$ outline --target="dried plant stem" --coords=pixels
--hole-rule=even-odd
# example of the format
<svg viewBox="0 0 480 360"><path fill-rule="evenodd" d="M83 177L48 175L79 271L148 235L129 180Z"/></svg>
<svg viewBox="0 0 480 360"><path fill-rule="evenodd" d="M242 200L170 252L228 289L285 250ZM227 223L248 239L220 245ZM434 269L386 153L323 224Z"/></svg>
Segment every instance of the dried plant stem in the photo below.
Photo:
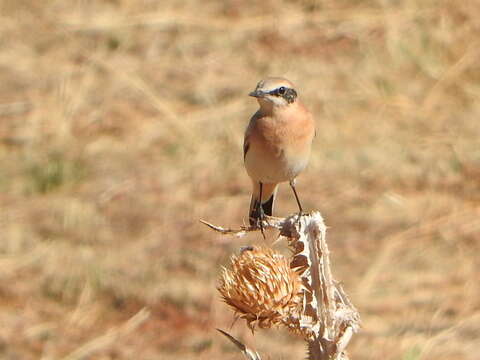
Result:
<svg viewBox="0 0 480 360"><path fill-rule="evenodd" d="M261 229L257 226L244 225L237 229L225 228L212 224L204 220L200 220L200 222L206 225L210 228L224 235L231 235L239 237L246 235L246 233L260 230ZM270 216L265 216L265 220L263 220L263 225L264 229L268 228L272 228L276 229L281 230L284 225L285 218L274 217Z"/></svg>
<svg viewBox="0 0 480 360"><path fill-rule="evenodd" d="M326 227L319 212L299 216L295 215L285 218L270 218L264 222L264 227L272 227L280 230L280 236L285 237L293 253L290 262L290 267L295 270L295 276L300 276L302 283L302 306L288 314L280 323L292 331L302 336L308 344L308 359L315 360L348 359L346 348L353 334L359 330L360 324L359 314L349 300L340 284L333 279L330 265L329 252L326 240ZM255 228L243 227L238 230L226 229L204 222L209 227L223 234L242 235L248 231L253 231ZM276 264L272 263L271 268L262 266L262 279L268 278L275 279L273 274L277 273ZM227 303L234 304L240 299L251 299L259 294L251 293L247 290L236 298L226 298ZM246 289L260 287L264 283L259 283L258 286L245 286ZM226 290L222 287L221 292L225 299ZM280 298L285 294L279 293L274 296ZM242 286L241 282L231 286ZM258 249L258 256L264 256ZM240 309L245 314L245 307ZM262 301L263 306L269 302ZM229 276L233 277L230 271Z"/></svg>
<svg viewBox="0 0 480 360"><path fill-rule="evenodd" d="M247 360L261 360L261 359L260 355L256 352L250 349L238 340L226 332L220 329L216 329L218 331L226 337L242 352Z"/></svg>

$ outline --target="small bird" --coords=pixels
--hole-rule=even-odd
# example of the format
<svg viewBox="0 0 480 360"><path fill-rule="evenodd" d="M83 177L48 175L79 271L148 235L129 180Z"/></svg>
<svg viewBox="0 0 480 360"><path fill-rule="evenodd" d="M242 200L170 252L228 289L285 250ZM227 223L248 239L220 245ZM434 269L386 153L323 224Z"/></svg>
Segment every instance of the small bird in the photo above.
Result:
<svg viewBox="0 0 480 360"><path fill-rule="evenodd" d="M259 82L254 91L249 94L257 99L260 107L251 118L245 133L243 150L245 168L252 181L253 188L249 212L249 221L252 226L259 224L263 234L262 221L265 215L272 216L274 202L278 184L288 180L293 191L301 214L303 210L295 186L295 180L298 174L306 168L309 159L312 141L315 135L315 126L313 117L299 99L293 84L288 79L277 77L269 77Z"/></svg>

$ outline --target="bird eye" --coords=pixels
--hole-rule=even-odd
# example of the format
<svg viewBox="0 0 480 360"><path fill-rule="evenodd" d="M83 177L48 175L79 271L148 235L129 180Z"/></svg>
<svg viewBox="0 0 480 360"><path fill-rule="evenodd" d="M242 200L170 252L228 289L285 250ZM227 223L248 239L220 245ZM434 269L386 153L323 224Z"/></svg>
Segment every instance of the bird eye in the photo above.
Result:
<svg viewBox="0 0 480 360"><path fill-rule="evenodd" d="M286 91L286 88L283 86L278 89L278 93L281 95L284 95Z"/></svg>

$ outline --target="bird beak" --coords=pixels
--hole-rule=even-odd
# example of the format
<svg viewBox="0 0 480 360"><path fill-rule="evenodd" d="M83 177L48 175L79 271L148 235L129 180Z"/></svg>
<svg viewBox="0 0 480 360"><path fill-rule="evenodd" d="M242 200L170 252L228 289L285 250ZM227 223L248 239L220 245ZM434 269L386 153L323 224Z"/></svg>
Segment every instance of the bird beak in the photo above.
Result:
<svg viewBox="0 0 480 360"><path fill-rule="evenodd" d="M249 96L255 97L257 98L262 97L266 94L262 91L257 89L256 90L249 93Z"/></svg>

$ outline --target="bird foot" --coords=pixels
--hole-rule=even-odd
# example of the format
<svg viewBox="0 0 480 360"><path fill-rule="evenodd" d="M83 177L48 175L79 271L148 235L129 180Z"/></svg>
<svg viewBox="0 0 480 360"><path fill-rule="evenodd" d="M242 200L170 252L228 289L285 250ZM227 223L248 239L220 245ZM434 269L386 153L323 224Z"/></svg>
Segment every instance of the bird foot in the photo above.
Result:
<svg viewBox="0 0 480 360"><path fill-rule="evenodd" d="M264 221L266 221L266 215L262 206L260 202L257 202L255 207L255 211L253 215L250 219L251 223L253 229L260 229L261 232L264 239L266 240L266 238L264 230Z"/></svg>
<svg viewBox="0 0 480 360"><path fill-rule="evenodd" d="M264 230L263 222L266 221L266 217L262 207L261 205L259 208L259 218L257 219L257 223L256 225L260 230L264 239L265 240L266 240L266 236Z"/></svg>

